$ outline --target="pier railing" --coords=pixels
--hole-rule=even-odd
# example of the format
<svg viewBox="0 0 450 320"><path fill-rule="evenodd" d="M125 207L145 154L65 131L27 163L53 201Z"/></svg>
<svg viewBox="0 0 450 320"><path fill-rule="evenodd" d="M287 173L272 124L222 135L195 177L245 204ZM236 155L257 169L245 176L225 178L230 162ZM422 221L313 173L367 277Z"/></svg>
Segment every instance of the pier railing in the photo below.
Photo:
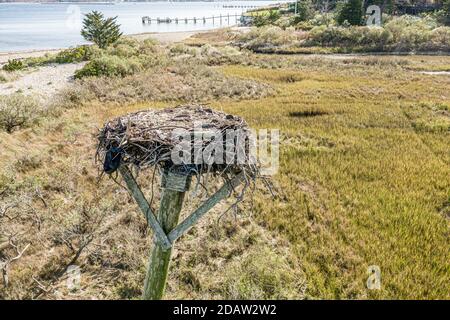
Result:
<svg viewBox="0 0 450 320"><path fill-rule="evenodd" d="M234 14L229 14L207 17L201 17L179 18L180 17L172 18L167 17L165 18L152 18L148 16L142 16L142 24L150 24L155 23L159 24L164 23L168 24L173 23L177 24L182 23L186 23L193 22L194 24L201 23L206 24L207 21L212 21L213 24L217 23L220 24L230 24L233 18L235 23L238 23L243 15L238 13Z"/></svg>

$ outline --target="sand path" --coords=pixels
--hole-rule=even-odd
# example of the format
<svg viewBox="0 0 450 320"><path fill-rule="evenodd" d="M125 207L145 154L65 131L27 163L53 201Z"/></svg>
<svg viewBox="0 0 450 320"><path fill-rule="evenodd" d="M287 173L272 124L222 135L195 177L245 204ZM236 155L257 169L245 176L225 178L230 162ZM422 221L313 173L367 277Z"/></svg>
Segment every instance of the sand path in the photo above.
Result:
<svg viewBox="0 0 450 320"><path fill-rule="evenodd" d="M0 85L0 94L10 94L16 92L20 92L27 95L33 95L38 96L44 100L52 96L61 89L73 80L74 72L82 67L85 63L78 63L76 64L62 64L45 66L37 68L37 69L25 72L17 80L1 84Z"/></svg>
<svg viewBox="0 0 450 320"><path fill-rule="evenodd" d="M10 94L16 92L20 92L28 95L29 94L37 96L44 100L51 98L56 93L70 83L73 79L74 72L82 67L84 63L76 64L58 64L40 67L21 73L15 80L4 83L0 83L0 94ZM153 38L164 44L168 44L182 41L202 31L191 31L189 32L151 33L133 35L136 39L143 40L149 38ZM42 56L48 53L54 54L61 50L39 50L35 51L21 52L0 53L0 66L12 59L22 59L32 57L37 57Z"/></svg>

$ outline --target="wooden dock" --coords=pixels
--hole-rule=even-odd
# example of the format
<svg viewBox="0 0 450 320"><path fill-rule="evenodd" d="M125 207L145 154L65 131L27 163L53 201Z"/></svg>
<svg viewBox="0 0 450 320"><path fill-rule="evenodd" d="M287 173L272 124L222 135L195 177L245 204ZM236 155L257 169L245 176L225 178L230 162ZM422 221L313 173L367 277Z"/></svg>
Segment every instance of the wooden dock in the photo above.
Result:
<svg viewBox="0 0 450 320"><path fill-rule="evenodd" d="M260 8L261 6L260 4L259 6L253 5L223 5L223 8L244 8L242 9L247 8Z"/></svg>
<svg viewBox="0 0 450 320"><path fill-rule="evenodd" d="M159 24L163 23L168 24L173 23L177 24L182 23L188 24L189 22L193 22L194 24L201 23L206 24L207 21L212 21L213 24L217 23L222 25L227 22L228 26L233 18L235 23L237 23L240 21L242 14L235 14L229 14L216 16L204 17L178 18L180 17L172 18L167 17L165 18L152 18L148 16L142 16L142 24L148 24L155 23Z"/></svg>

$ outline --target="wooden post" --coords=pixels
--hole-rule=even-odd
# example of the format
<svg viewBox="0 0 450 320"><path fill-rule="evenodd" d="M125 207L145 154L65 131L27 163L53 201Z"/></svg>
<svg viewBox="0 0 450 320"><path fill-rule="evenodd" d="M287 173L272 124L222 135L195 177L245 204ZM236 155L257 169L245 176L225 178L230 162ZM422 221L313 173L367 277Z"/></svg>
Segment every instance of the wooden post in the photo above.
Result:
<svg viewBox="0 0 450 320"><path fill-rule="evenodd" d="M145 280L143 294L142 298L146 300L157 300L162 299L165 289L172 250L175 241L183 235L207 213L212 208L219 202L228 197L239 184L246 179L242 172L226 183L213 195L178 225L178 222L183 204L185 194L189 187L191 180L191 176L173 171L165 170L162 176L162 181L161 185L163 189L158 213L158 217L155 217L149 204L131 172L126 165L120 165L119 170L126 184L129 191L142 211L154 233L154 243L150 257L149 264Z"/></svg>
<svg viewBox="0 0 450 320"><path fill-rule="evenodd" d="M188 189L190 182L190 176L175 174L171 172L163 172L163 189L158 216L158 220L163 230L167 234L177 226L185 194ZM151 254L144 286L143 300L157 300L162 299L165 289L172 250L172 248L166 250L156 242Z"/></svg>

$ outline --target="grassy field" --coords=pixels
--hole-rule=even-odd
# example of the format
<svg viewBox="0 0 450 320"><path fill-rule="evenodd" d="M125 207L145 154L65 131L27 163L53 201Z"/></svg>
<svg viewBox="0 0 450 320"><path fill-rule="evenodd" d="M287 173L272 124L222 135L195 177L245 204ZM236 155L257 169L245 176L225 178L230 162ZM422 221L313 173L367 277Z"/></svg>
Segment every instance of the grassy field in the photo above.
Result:
<svg viewBox="0 0 450 320"><path fill-rule="evenodd" d="M280 170L273 179L276 195L273 199L262 186L254 194L253 209L245 202L239 215L217 219L227 204L217 208L200 224L179 240L173 259L166 298L172 298L349 299L450 298L449 230L450 208L450 79L448 75L424 75L420 71L449 70L450 57L339 57L252 55L252 63L211 66L225 76L265 83L273 89L273 94L259 99L212 99L208 102L215 108L242 116L253 128L279 128L282 136ZM12 238L19 249L31 244L21 259L10 264L8 288L0 284L0 298L139 298L152 237L126 190L112 180L105 177L99 181L97 167L94 163L96 129L112 117L143 108L158 108L183 102L150 101L124 104L92 102L65 111L57 117L49 117L36 126L9 134L0 131L0 192L2 211L9 205L9 211L1 215L0 244ZM82 271L82 289L73 293L66 290L64 273L68 264L78 264ZM381 268L381 290L367 290L367 268L375 264ZM151 172L141 172L139 180L149 191ZM199 202L191 195L188 211Z"/></svg>

